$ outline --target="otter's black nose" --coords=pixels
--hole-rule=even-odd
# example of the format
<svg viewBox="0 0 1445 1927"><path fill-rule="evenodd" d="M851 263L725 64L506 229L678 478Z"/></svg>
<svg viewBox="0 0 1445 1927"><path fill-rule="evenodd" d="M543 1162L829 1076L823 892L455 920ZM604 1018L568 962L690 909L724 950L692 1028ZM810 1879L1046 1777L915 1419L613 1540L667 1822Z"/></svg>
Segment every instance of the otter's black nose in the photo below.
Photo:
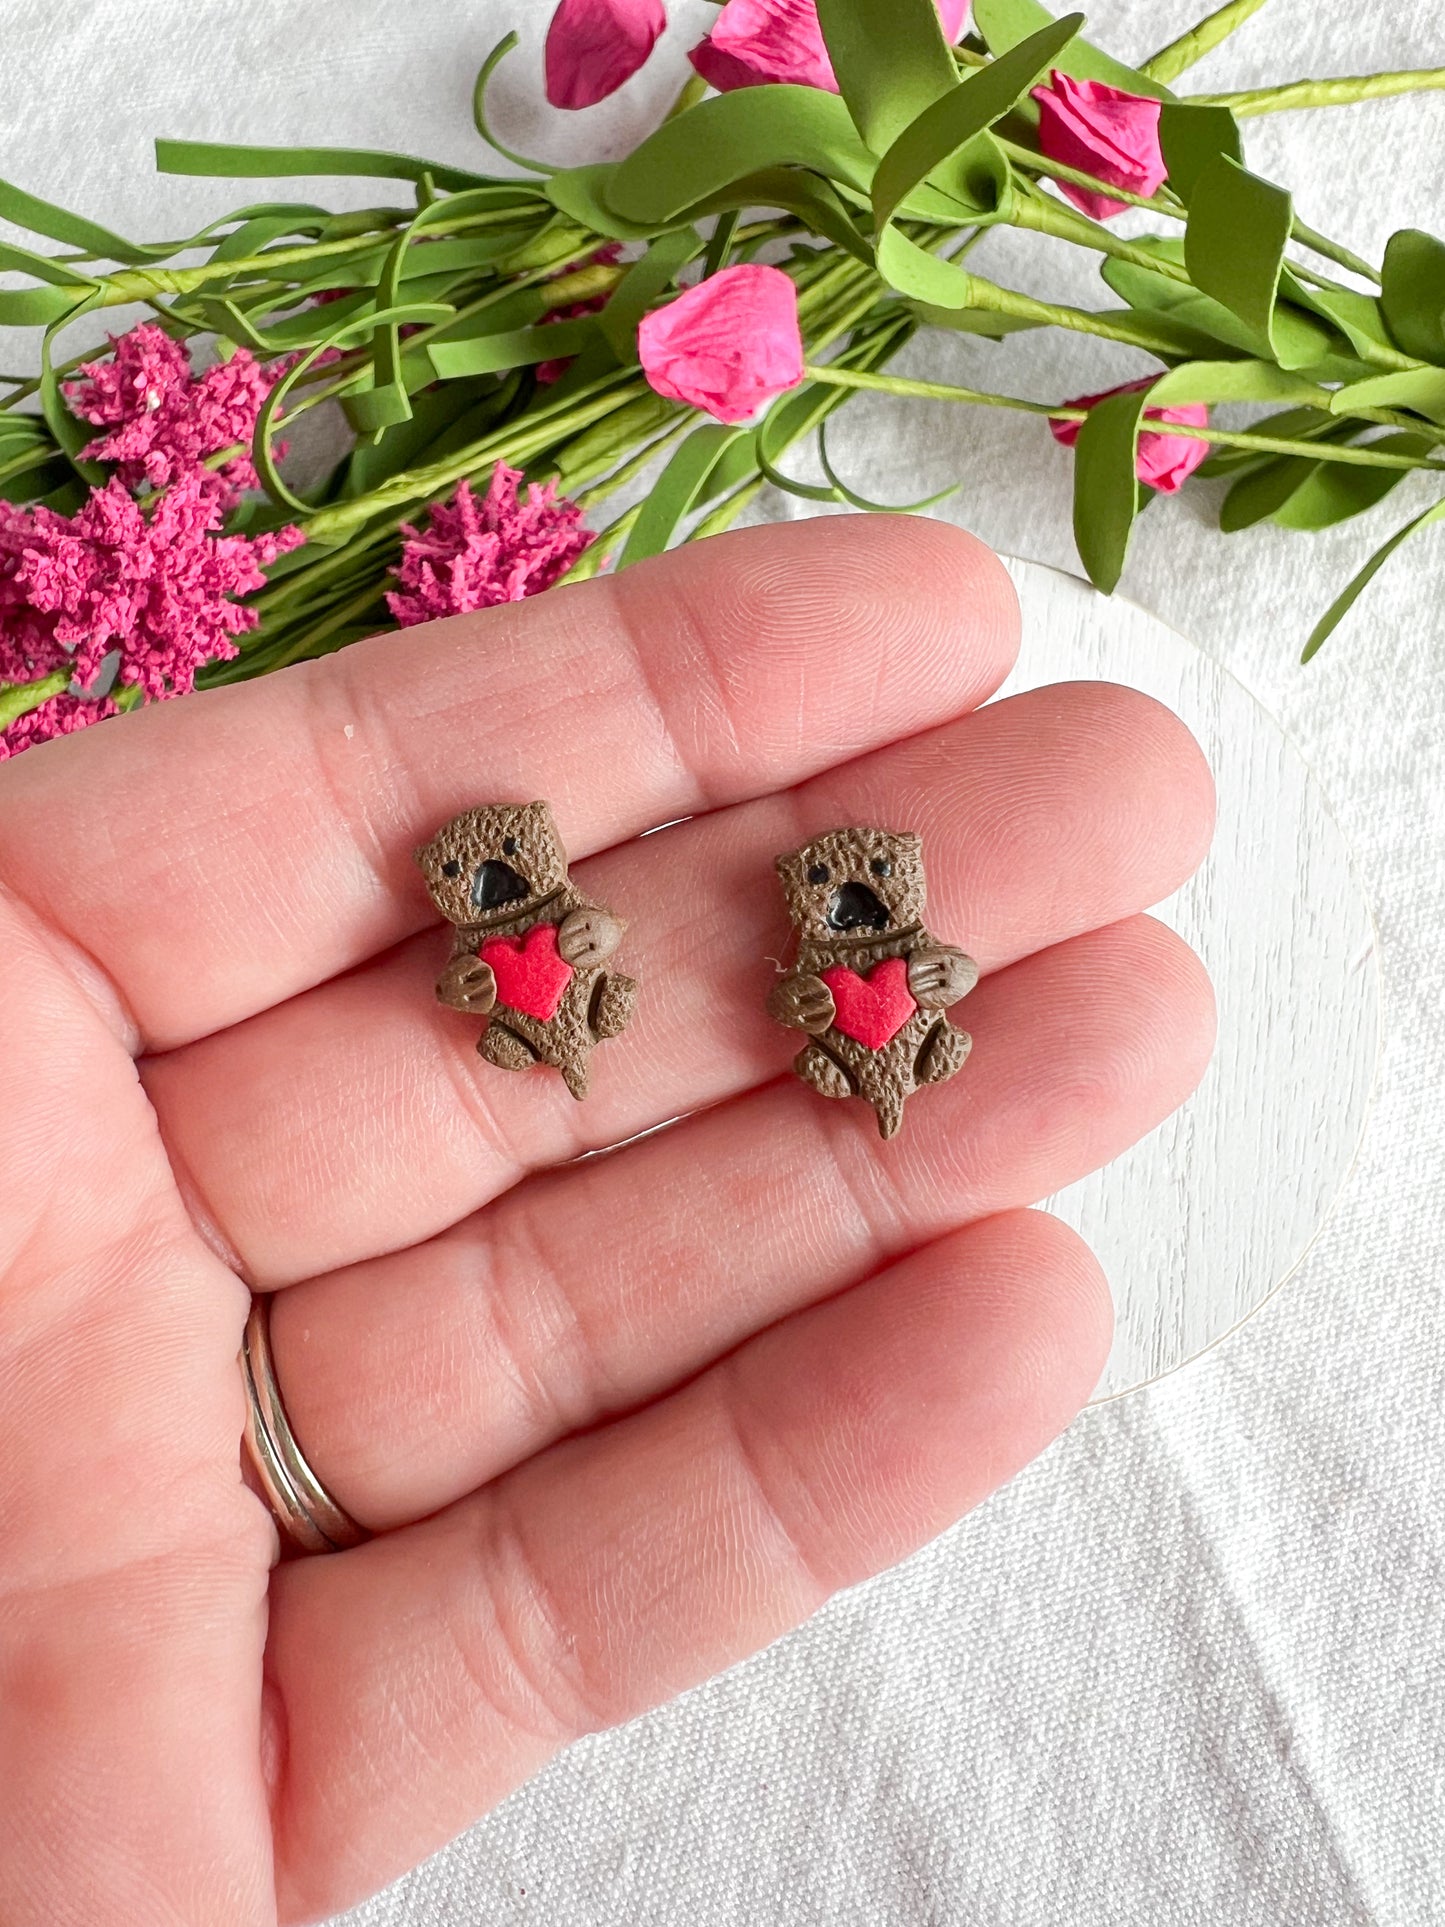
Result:
<svg viewBox="0 0 1445 1927"><path fill-rule="evenodd" d="M832 928L842 931L864 928L882 932L888 928L891 920L887 908L876 894L866 886L856 882L849 882L833 893L828 906L827 921Z"/></svg>
<svg viewBox="0 0 1445 1927"><path fill-rule="evenodd" d="M532 892L529 883L507 864L497 860L488 860L479 866L473 878L471 900L475 908L485 911L528 898Z"/></svg>

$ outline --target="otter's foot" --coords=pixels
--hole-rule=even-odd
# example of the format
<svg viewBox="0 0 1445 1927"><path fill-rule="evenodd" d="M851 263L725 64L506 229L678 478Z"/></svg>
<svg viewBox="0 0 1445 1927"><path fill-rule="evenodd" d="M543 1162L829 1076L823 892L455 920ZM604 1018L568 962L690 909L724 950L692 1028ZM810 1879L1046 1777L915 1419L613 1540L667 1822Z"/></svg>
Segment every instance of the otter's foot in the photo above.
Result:
<svg viewBox="0 0 1445 1927"><path fill-rule="evenodd" d="M971 1049L971 1035L944 1021L934 1026L923 1040L915 1064L915 1079L918 1086L941 1083L955 1075L963 1066Z"/></svg>
<svg viewBox="0 0 1445 1927"><path fill-rule="evenodd" d="M801 1080L824 1097L839 1099L854 1095L854 1088L843 1068L816 1043L809 1043L794 1061L794 1071Z"/></svg>
<svg viewBox="0 0 1445 1927"><path fill-rule="evenodd" d="M488 1062L500 1068L518 1070L529 1068L538 1061L536 1054L522 1038L503 1024L493 1021L479 1039L477 1045L478 1053Z"/></svg>
<svg viewBox="0 0 1445 1927"><path fill-rule="evenodd" d="M619 1036L630 1021L635 1007L638 991L638 981L624 975L607 973L600 977L594 989L588 1016L589 1027L595 1039L602 1041Z"/></svg>
<svg viewBox="0 0 1445 1927"><path fill-rule="evenodd" d="M588 1053L584 1052L576 1057L560 1063L556 1067L573 1098L580 1101L588 1095L590 1068Z"/></svg>

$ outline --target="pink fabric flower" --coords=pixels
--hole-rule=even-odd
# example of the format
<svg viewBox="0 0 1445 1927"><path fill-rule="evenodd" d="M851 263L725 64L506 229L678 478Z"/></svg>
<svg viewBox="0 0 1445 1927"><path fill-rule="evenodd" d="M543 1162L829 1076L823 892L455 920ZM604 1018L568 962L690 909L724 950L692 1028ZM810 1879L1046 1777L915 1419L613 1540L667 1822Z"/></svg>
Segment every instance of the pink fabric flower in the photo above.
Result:
<svg viewBox="0 0 1445 1927"><path fill-rule="evenodd" d="M81 365L82 379L65 384L66 399L77 417L111 432L93 440L81 451L86 458L117 465L121 481L131 490L168 487L179 476L200 468L205 459L236 443L249 448L260 408L289 363L285 359L263 367L246 348L194 377L185 349L154 323L143 323L126 335L111 338L112 356ZM214 485L228 504L239 491L259 485L249 454L242 454L215 471Z"/></svg>
<svg viewBox="0 0 1445 1927"><path fill-rule="evenodd" d="M839 90L817 16L815 0L726 0L709 35L688 56L696 71L720 93L762 84L789 83L810 86L835 93ZM968 12L968 0L937 0L944 34L951 44L959 38Z"/></svg>
<svg viewBox="0 0 1445 1927"><path fill-rule="evenodd" d="M26 684L66 668L79 691L98 682L110 656L116 657L115 682L157 700L190 690L200 665L236 655L235 636L255 626L259 616L232 599L260 587L275 556L305 540L294 527L256 538L218 535L223 512L214 489L195 473L184 475L150 506L144 509L115 477L70 518L39 504L25 509L0 502L0 682ZM62 704L48 719L63 728L74 712Z"/></svg>
<svg viewBox="0 0 1445 1927"><path fill-rule="evenodd" d="M1159 138L1161 102L1131 94L1096 81L1078 80L1055 70L1048 86L1032 90L1040 109L1040 145L1044 155L1139 195L1151 196L1168 176ZM1128 204L1063 181L1060 190L1091 218L1104 219L1122 212Z"/></svg>
<svg viewBox="0 0 1445 1927"><path fill-rule="evenodd" d="M545 90L548 101L557 108L582 109L603 100L630 78L644 63L666 24L662 0L560 0L549 25L545 46Z"/></svg>
<svg viewBox="0 0 1445 1927"><path fill-rule="evenodd" d="M1136 455L1136 473L1140 481L1162 493L1176 493L1211 451L1206 440L1145 431L1139 434ZM1201 403L1145 409L1145 419L1179 423L1200 427L1208 425L1208 408ZM1084 395L1062 405L1086 410L1116 394L1136 392L1150 385L1151 377L1096 394ZM1082 423L1050 420L1049 428L1057 442L1072 448L1077 441Z"/></svg>
<svg viewBox="0 0 1445 1927"><path fill-rule="evenodd" d="M803 347L798 323L796 287L787 275L772 266L746 263L723 269L642 320L638 330L639 357L648 382L661 395L696 406L726 423L748 420L763 402L799 383L803 377Z"/></svg>
<svg viewBox="0 0 1445 1927"><path fill-rule="evenodd" d="M403 627L446 616L518 601L552 586L595 539L595 533L582 526L582 512L575 503L557 496L555 482L528 485L525 500L517 499L520 472L498 462L485 497L478 501L468 481L461 482L450 504L435 505L425 531L403 524L404 541L400 566L392 572L401 588L386 595L393 618Z"/></svg>

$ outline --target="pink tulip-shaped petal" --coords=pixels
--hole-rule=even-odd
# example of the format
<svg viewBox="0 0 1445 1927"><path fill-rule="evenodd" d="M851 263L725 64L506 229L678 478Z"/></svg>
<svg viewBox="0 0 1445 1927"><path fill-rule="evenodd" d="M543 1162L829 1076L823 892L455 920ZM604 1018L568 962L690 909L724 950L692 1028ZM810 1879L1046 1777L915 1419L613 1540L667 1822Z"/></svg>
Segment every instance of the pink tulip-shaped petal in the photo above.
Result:
<svg viewBox="0 0 1445 1927"><path fill-rule="evenodd" d="M1176 493L1210 453L1208 441L1191 437L1174 436L1145 430L1139 435L1136 454L1136 475L1141 482L1161 493ZM1208 424L1208 408L1201 403L1145 409L1145 419L1202 427ZM1077 397L1063 404L1067 408L1088 409L1116 394L1134 392L1149 386L1150 377L1100 393ZM1050 420L1049 428L1057 442L1072 448L1077 441L1082 423Z"/></svg>
<svg viewBox="0 0 1445 1927"><path fill-rule="evenodd" d="M749 420L763 402L799 383L803 376L803 350L798 321L796 288L787 275L772 266L745 263L721 270L643 320L638 329L639 358L648 381L659 394L697 407L726 423Z"/></svg>
<svg viewBox="0 0 1445 1927"><path fill-rule="evenodd" d="M1159 139L1161 103L1093 81L1080 81L1055 70L1047 87L1034 88L1033 97L1040 108L1040 146L1045 156L1139 195L1152 195L1168 175ZM1104 219L1124 211L1127 203L1066 183L1059 184L1063 193L1092 218Z"/></svg>
<svg viewBox="0 0 1445 1927"><path fill-rule="evenodd" d="M688 55L696 71L720 93L763 84L784 83L806 85L837 93L837 84L817 16L815 0L726 0L711 33ZM938 0L939 17L946 36L951 43L960 36L968 13L968 0Z"/></svg>
<svg viewBox="0 0 1445 1927"><path fill-rule="evenodd" d="M558 108L581 109L595 104L613 93L643 65L666 24L662 0L561 0L549 25L545 47L545 90L548 101Z"/></svg>
<svg viewBox="0 0 1445 1927"><path fill-rule="evenodd" d="M941 23L946 40L953 46L961 37L969 12L969 0L936 0Z"/></svg>

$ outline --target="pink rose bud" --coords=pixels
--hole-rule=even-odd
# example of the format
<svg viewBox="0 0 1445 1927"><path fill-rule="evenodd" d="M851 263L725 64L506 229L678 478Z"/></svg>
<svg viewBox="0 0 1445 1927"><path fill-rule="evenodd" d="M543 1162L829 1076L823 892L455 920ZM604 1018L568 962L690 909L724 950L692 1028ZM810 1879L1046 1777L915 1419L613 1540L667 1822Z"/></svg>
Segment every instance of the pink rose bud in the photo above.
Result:
<svg viewBox="0 0 1445 1927"><path fill-rule="evenodd" d="M1136 475L1141 482L1162 493L1175 493L1210 453L1208 441L1145 431L1139 435L1136 454ZM1145 408L1145 419L1186 424L1203 428L1208 422L1208 408L1202 404L1187 404L1158 408ZM1151 377L1096 394L1081 396L1062 404L1067 407L1087 410L1116 394L1135 392L1148 386ZM1050 431L1059 443L1072 448L1077 441L1082 423L1050 420Z"/></svg>
<svg viewBox="0 0 1445 1927"><path fill-rule="evenodd" d="M1048 87L1034 88L1033 97L1040 107L1040 146L1045 156L1139 195L1151 196L1168 176L1159 138L1160 101L1139 97L1095 81L1078 80L1054 70ZM1063 181L1060 190L1081 209L1096 220L1122 213L1128 204Z"/></svg>
<svg viewBox="0 0 1445 1927"><path fill-rule="evenodd" d="M643 65L666 24L662 0L561 0L549 25L545 46L545 93L552 106L567 109L583 109L608 97Z"/></svg>
<svg viewBox="0 0 1445 1927"><path fill-rule="evenodd" d="M763 402L799 383L803 376L803 352L794 282L776 267L747 263L725 268L643 319L638 330L639 356L648 381L659 394L700 408L719 420L733 424L750 419Z"/></svg>
<svg viewBox="0 0 1445 1927"><path fill-rule="evenodd" d="M836 93L837 84L817 16L815 0L726 0L710 34L688 55L696 71L720 93L762 84L787 83L809 86ZM937 0L944 34L951 43L960 36L968 11L968 0Z"/></svg>

